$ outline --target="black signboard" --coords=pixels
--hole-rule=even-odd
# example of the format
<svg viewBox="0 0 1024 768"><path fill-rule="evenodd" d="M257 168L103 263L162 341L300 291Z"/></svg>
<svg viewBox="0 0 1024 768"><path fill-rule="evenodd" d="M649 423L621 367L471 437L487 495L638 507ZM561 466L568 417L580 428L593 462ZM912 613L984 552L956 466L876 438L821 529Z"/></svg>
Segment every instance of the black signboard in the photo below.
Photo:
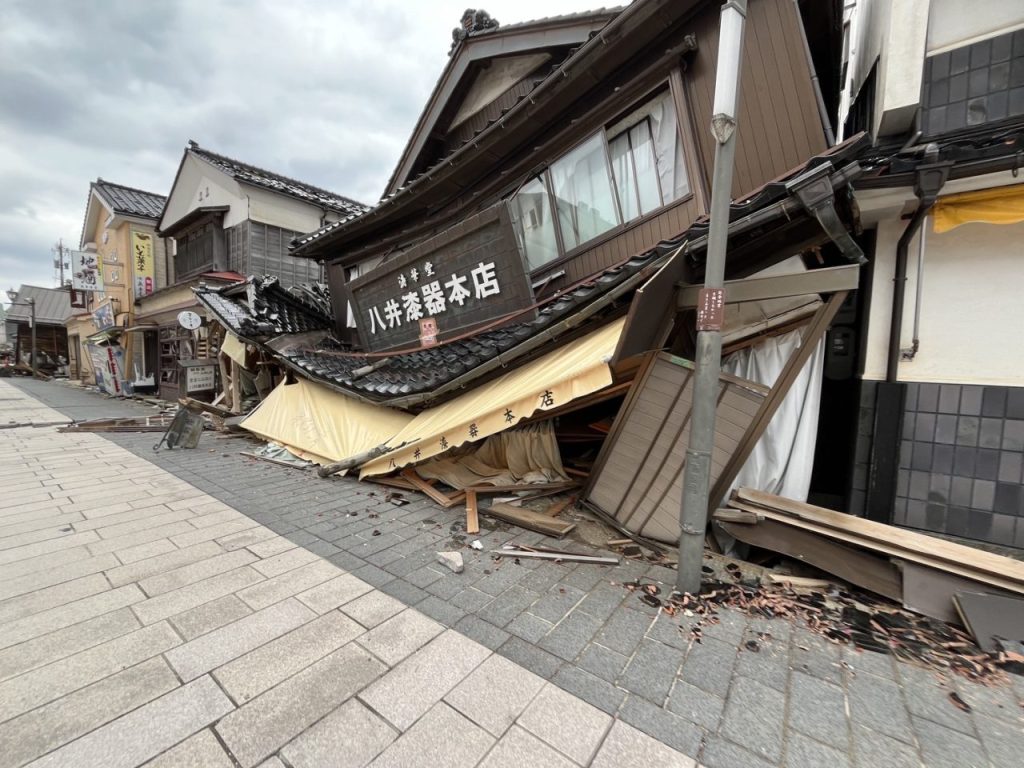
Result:
<svg viewBox="0 0 1024 768"><path fill-rule="evenodd" d="M352 304L363 348L374 351L421 346L421 321L432 320L436 327L436 341L443 342L472 328L530 307L534 302L533 292L505 204L501 203L420 244L351 283ZM533 316L525 313L516 319L528 319Z"/></svg>

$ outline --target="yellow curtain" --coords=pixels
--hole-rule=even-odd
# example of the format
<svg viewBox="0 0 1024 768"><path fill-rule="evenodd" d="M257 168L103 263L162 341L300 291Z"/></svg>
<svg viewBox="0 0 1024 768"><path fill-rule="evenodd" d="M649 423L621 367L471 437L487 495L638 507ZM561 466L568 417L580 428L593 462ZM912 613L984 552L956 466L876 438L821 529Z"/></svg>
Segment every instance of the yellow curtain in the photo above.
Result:
<svg viewBox="0 0 1024 768"><path fill-rule="evenodd" d="M968 223L1013 224L1024 221L1024 184L1018 184L941 197L933 207L934 229L936 233L946 232L958 226Z"/></svg>
<svg viewBox="0 0 1024 768"><path fill-rule="evenodd" d="M388 444L396 446L406 445L362 466L361 477L382 474L442 453L453 447L480 440L509 428L539 411L552 409L612 384L612 373L607 363L615 349L625 321L621 319L490 382L476 388L445 404L422 412Z"/></svg>
<svg viewBox="0 0 1024 768"><path fill-rule="evenodd" d="M411 415L389 408L367 404L306 380L299 379L293 384L281 383L240 426L265 439L279 443L303 458L318 464L325 464L343 460L372 449L387 442L413 419Z"/></svg>

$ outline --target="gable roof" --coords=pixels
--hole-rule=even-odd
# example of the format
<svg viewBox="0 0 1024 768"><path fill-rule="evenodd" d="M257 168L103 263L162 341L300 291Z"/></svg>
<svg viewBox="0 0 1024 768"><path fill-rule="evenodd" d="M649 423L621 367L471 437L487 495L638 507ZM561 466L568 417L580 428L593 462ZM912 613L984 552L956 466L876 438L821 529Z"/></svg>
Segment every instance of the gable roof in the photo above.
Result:
<svg viewBox="0 0 1024 768"><path fill-rule="evenodd" d="M99 178L91 184L91 189L101 196L114 213L152 219L157 220L160 216L167 198L163 195L149 192L111 182Z"/></svg>
<svg viewBox="0 0 1024 768"><path fill-rule="evenodd" d="M186 155L190 153L220 170L239 182L259 187L295 198L336 212L346 216L356 215L369 210L368 206L338 194L225 156L200 147L195 141L189 140Z"/></svg>
<svg viewBox="0 0 1024 768"><path fill-rule="evenodd" d="M6 322L28 322L31 314L30 309L23 302L30 298L35 300L35 321L41 324L62 325L72 313L69 291L65 290L26 285L21 285L18 291L17 303L11 304L7 311Z"/></svg>
<svg viewBox="0 0 1024 768"><path fill-rule="evenodd" d="M384 195L391 194L407 182L427 139L437 128L436 124L454 91L475 63L500 56L527 53L556 46L577 46L585 42L591 34L602 28L621 11L622 7L602 8L594 10L547 17L513 24L489 26L461 34L455 41L446 66L442 72L427 102L388 182Z"/></svg>

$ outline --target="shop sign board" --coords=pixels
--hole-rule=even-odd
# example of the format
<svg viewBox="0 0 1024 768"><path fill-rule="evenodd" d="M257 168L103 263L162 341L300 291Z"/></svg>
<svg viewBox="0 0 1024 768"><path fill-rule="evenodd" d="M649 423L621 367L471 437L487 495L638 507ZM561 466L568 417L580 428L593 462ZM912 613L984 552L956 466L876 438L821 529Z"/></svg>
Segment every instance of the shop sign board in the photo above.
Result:
<svg viewBox="0 0 1024 768"><path fill-rule="evenodd" d="M72 287L75 291L102 292L105 288L98 253L94 251L70 251L71 261Z"/></svg>
<svg viewBox="0 0 1024 768"><path fill-rule="evenodd" d="M185 387L186 393L212 391L216 385L216 363L211 360L192 360L180 362L185 371Z"/></svg>

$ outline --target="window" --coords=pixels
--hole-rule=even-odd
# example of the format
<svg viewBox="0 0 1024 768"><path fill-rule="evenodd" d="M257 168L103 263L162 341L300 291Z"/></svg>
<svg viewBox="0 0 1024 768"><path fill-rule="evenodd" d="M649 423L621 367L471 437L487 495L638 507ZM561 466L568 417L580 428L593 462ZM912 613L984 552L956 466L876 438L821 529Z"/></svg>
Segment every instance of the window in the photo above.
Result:
<svg viewBox="0 0 1024 768"><path fill-rule="evenodd" d="M521 249L530 270L535 269L624 223L634 220L685 196L690 192L674 105L670 91L665 90L607 128L592 135L570 152L557 160L543 173L527 182L515 195L510 206Z"/></svg>

